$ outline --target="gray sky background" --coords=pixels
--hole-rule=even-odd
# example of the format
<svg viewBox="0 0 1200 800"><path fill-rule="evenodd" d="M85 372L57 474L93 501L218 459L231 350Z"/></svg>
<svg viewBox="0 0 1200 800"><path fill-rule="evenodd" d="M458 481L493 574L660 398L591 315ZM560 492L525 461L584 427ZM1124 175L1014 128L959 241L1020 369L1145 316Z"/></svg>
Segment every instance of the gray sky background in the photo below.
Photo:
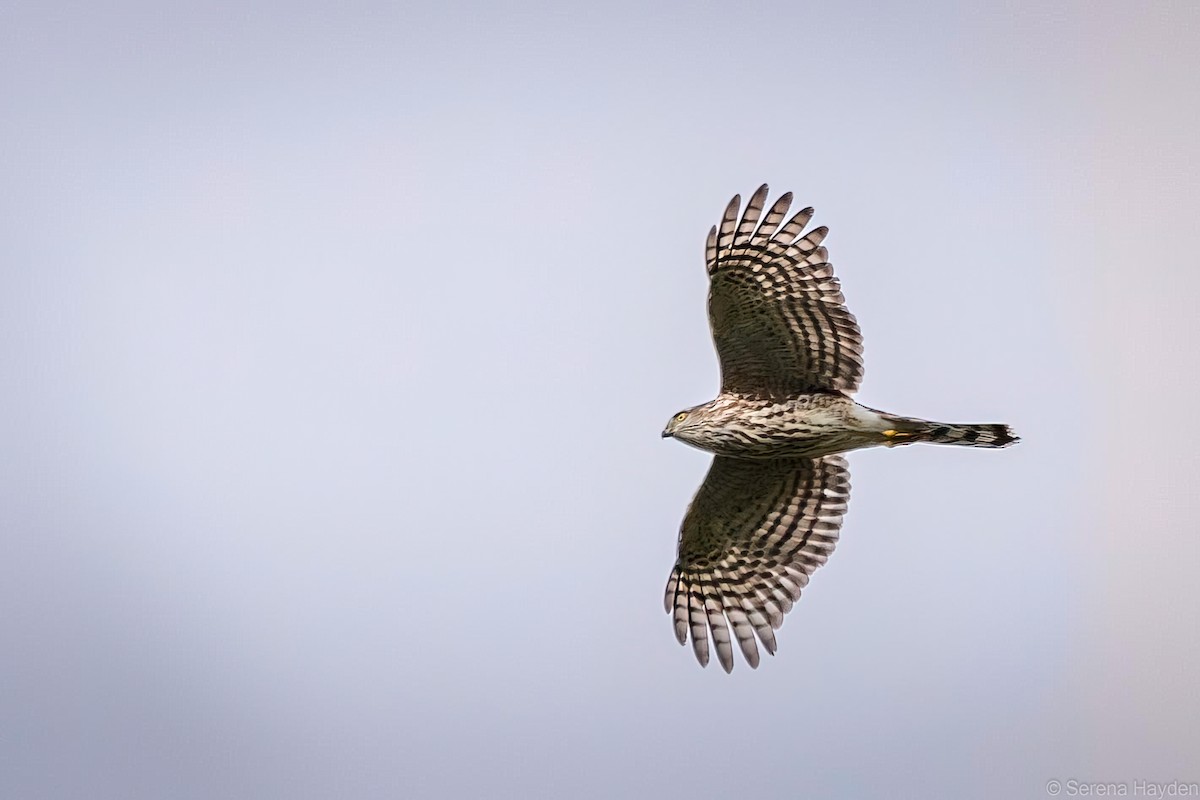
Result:
<svg viewBox="0 0 1200 800"><path fill-rule="evenodd" d="M1197 261L1200 250L1200 5L1163 3L716 4L290 4L6 3L0 10L0 713L0 796L16 798L252 798L472 796L1044 797L1046 781L1200 781L1200 586ZM852 455L854 489L840 547L781 630L779 654L757 670L701 670L675 642L660 604L681 517L709 459L657 435L670 413L713 396L718 378L704 311L703 237L729 197L765 182L814 206L868 347L863 403L935 419L1010 422L1025 440L1007 452L917 447Z"/></svg>

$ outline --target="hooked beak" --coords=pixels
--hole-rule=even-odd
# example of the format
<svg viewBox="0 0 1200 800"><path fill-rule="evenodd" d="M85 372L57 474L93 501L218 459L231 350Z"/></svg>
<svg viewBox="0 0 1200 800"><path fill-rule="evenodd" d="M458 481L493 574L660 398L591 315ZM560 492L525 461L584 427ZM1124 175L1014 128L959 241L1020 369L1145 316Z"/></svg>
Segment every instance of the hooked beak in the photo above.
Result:
<svg viewBox="0 0 1200 800"><path fill-rule="evenodd" d="M669 430L670 429L664 429L662 432L661 437L664 438L669 438L673 435L672 434Z"/></svg>

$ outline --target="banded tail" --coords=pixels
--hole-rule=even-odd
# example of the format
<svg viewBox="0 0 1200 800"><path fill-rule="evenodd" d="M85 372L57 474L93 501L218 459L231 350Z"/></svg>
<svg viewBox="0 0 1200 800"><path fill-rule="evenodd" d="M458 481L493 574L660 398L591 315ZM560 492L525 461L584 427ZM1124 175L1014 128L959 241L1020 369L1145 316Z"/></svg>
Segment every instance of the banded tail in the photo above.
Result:
<svg viewBox="0 0 1200 800"><path fill-rule="evenodd" d="M894 427L883 432L887 446L893 446L921 442L996 449L1007 447L1021 440L1005 424L952 424L885 415L883 419Z"/></svg>

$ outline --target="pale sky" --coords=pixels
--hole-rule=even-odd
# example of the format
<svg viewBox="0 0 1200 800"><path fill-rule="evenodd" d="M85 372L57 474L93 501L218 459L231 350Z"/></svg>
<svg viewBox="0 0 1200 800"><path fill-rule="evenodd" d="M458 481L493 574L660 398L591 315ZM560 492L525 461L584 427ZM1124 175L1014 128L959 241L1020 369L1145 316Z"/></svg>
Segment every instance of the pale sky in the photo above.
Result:
<svg viewBox="0 0 1200 800"><path fill-rule="evenodd" d="M796 4L290 4L8 3L0 12L0 796L13 798L806 797L1045 798L1047 782L1200 781L1200 453L1197 297L1200 286L1200 5L1187 3ZM853 490L840 545L779 632L779 653L757 669L702 670L676 642L661 603L681 518L709 457L657 435L671 413L714 396L718 374L704 313L703 238L730 196L765 183L813 207L867 347L862 403L923 418L1011 423L1024 442L1006 451L916 447L851 454Z"/></svg>

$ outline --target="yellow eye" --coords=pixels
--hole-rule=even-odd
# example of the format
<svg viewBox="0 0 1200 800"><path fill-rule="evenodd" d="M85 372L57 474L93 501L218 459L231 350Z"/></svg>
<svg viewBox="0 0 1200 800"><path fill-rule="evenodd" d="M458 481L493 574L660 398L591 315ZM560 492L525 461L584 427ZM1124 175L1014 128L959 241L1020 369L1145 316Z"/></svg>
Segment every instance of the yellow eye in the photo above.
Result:
<svg viewBox="0 0 1200 800"><path fill-rule="evenodd" d="M687 416L687 412L681 412L675 416L675 420L680 421L684 420Z"/></svg>

